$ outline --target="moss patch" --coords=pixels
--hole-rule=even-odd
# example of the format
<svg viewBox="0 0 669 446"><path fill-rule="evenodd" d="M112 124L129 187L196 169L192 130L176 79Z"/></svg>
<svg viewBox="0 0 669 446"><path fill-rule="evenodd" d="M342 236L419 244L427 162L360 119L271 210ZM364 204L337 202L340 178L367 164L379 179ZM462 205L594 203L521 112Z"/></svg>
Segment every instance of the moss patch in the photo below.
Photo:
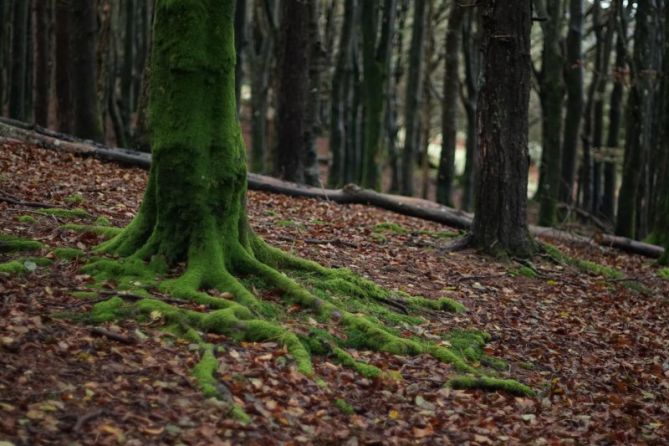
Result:
<svg viewBox="0 0 669 446"><path fill-rule="evenodd" d="M383 223L376 224L373 229L373 232L380 233L392 233L401 235L408 234L410 231L399 224L394 222L381 222Z"/></svg>
<svg viewBox="0 0 669 446"><path fill-rule="evenodd" d="M36 220L33 216L29 215L21 215L16 217L17 221L21 223L28 224L32 224L36 222Z"/></svg>
<svg viewBox="0 0 669 446"><path fill-rule="evenodd" d="M53 254L58 258L63 259L70 260L82 257L85 255L83 251L77 248L61 247L53 250Z"/></svg>
<svg viewBox="0 0 669 446"><path fill-rule="evenodd" d="M79 194L71 194L64 197L64 201L69 204L79 204L83 202L84 200L83 196Z"/></svg>
<svg viewBox="0 0 669 446"><path fill-rule="evenodd" d="M83 209L79 208L70 209L56 208L47 208L45 209L41 209L39 212L46 215L51 216L63 218L86 218L91 217L89 213Z"/></svg>
<svg viewBox="0 0 669 446"><path fill-rule="evenodd" d="M32 240L3 234L0 234L0 253L6 253L24 251L35 251L43 248L45 246L40 242Z"/></svg>
<svg viewBox="0 0 669 446"><path fill-rule="evenodd" d="M567 264L573 266L582 271L594 275L598 275L610 279L619 279L624 278L624 274L614 268L596 263L591 261L580 259L566 255L556 247L550 244L543 244L544 250L552 260L558 263Z"/></svg>
<svg viewBox="0 0 669 446"><path fill-rule="evenodd" d="M111 238L119 234L122 230L121 228L93 225L69 224L61 225L61 229L75 231L73 232L88 233L92 233L97 235L101 235L107 238Z"/></svg>
<svg viewBox="0 0 669 446"><path fill-rule="evenodd" d="M448 381L447 386L448 386L454 389L477 389L491 391L502 391L519 396L534 396L535 392L529 387L514 380L485 377L459 376Z"/></svg>
<svg viewBox="0 0 669 446"><path fill-rule="evenodd" d="M353 415L355 412L354 408L347 401L343 399L340 398L335 400L334 404L343 414L348 415Z"/></svg>
<svg viewBox="0 0 669 446"><path fill-rule="evenodd" d="M662 268L658 270L658 276L666 280L669 280L669 268Z"/></svg>

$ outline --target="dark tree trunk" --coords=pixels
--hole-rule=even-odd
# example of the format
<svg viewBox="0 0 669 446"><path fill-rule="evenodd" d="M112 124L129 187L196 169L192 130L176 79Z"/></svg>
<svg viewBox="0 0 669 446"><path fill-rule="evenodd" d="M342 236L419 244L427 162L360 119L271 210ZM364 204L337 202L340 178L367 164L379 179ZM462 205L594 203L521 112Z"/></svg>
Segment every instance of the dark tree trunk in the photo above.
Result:
<svg viewBox="0 0 669 446"><path fill-rule="evenodd" d="M50 21L49 14L49 2L44 0L34 2L35 44L35 57L34 88L35 93L34 100L34 119L35 123L43 127L48 127L49 106L51 73L49 38Z"/></svg>
<svg viewBox="0 0 669 446"><path fill-rule="evenodd" d="M662 149L664 152L664 161L663 166L665 175L661 184L661 191L658 206L653 234L654 241L658 242L664 246L665 250L664 256L660 259L660 263L665 265L669 264L669 179L666 178L669 171L669 81L666 76L669 71L669 4L665 4L665 15L664 24L665 30L664 53L664 70L665 76L664 80L663 115L663 136Z"/></svg>
<svg viewBox="0 0 669 446"><path fill-rule="evenodd" d="M395 0L385 0L382 15L379 0L364 0L362 4L361 19L363 66L364 137L362 175L362 186L376 190L380 189L380 175L381 135L386 83L388 75L387 71L387 61L390 56L391 45L391 36L393 31L396 11ZM379 28L379 17L382 21Z"/></svg>
<svg viewBox="0 0 669 446"><path fill-rule="evenodd" d="M414 186L413 182L417 151L420 135L420 106L422 101L424 60L424 33L427 16L427 0L415 0L414 5L411 45L409 59L408 76L406 84L405 105L405 138L402 159L401 193L405 195L413 195Z"/></svg>
<svg viewBox="0 0 669 446"><path fill-rule="evenodd" d="M265 171L268 153L267 116L269 105L270 78L275 32L273 28L274 11L265 9L264 0L255 0L253 4L253 25L249 34L250 43L247 47L247 53L250 66L251 96L251 132L252 138L251 161L251 171L261 173Z"/></svg>
<svg viewBox="0 0 669 446"><path fill-rule="evenodd" d="M124 23L125 27L123 41L123 53L121 79L121 115L125 132L124 139L131 142L132 134L132 116L134 109L135 99L133 93L134 64L135 52L135 7L134 5L136 0L126 0L125 5Z"/></svg>
<svg viewBox="0 0 669 446"><path fill-rule="evenodd" d="M236 0L234 21L235 25L235 52L236 56L235 75L235 95L238 112L241 105L241 87L243 83L243 77L244 71L243 62L243 58L246 45L247 9L247 0Z"/></svg>
<svg viewBox="0 0 669 446"><path fill-rule="evenodd" d="M96 80L96 62L97 18L95 4L89 0L70 0L72 11L72 41L71 39L73 57L71 61L71 77L72 85L77 87L72 89L74 110L73 134L79 137L99 141L102 135L97 103Z"/></svg>
<svg viewBox="0 0 669 446"><path fill-rule="evenodd" d="M608 158L618 158L613 155L619 153L619 138L621 123L621 115L624 87L626 66L625 55L624 37L618 36L616 43L616 60L613 75L613 88L610 95L609 110L607 145L609 152ZM614 221L616 185L616 164L615 160L609 160L604 163L604 188L602 202L602 213L605 218L611 222Z"/></svg>
<svg viewBox="0 0 669 446"><path fill-rule="evenodd" d="M467 118L466 137L466 158L463 182L463 196L460 208L467 211L474 207L474 195L477 166L477 147L478 133L476 116L479 90L480 54L480 33L478 29L478 14L472 11L468 11L466 20L463 27L463 59L465 67L465 92L461 95Z"/></svg>
<svg viewBox="0 0 669 446"><path fill-rule="evenodd" d="M616 223L616 235L634 238L637 233L636 226L639 208L638 201L642 187L642 174L651 149L653 134L653 122L659 84L656 74L661 68L659 64L661 51L657 44L656 36L660 31L660 8L655 0L639 0L637 9L634 36L634 49L631 69L632 73L632 83L628 99L626 115L626 137L622 184L618 202L618 217Z"/></svg>
<svg viewBox="0 0 669 446"><path fill-rule="evenodd" d="M356 0L346 0L343 19L338 46L338 52L332 82L330 121L330 150L333 157L328 176L328 184L332 187L342 186L343 181L346 141L346 131L347 124L346 114L350 92L348 80L352 62L352 41L354 25L356 14Z"/></svg>
<svg viewBox="0 0 669 446"><path fill-rule="evenodd" d="M7 27L6 24L8 14L6 10L8 1L4 0L0 0L0 117L4 112L5 84L6 58L5 54L6 48L6 36L5 31Z"/></svg>
<svg viewBox="0 0 669 446"><path fill-rule="evenodd" d="M303 183L305 179L304 170L306 147L307 121L306 117L309 92L310 46L309 35L310 5L308 1L300 0L284 0L281 4L281 37L278 73L279 83L277 94L277 131L278 139L275 153L274 174L280 178L294 182Z"/></svg>
<svg viewBox="0 0 669 446"><path fill-rule="evenodd" d="M530 86L530 31L532 20L531 0L512 0L503 2L496 0L481 1L483 36L483 58L484 80L479 101L478 118L480 126L479 154L481 163L477 186L476 210L471 235L473 245L493 254L507 254L515 256L530 256L536 249L529 232L527 221L527 186L529 162L528 147L528 113Z"/></svg>
<svg viewBox="0 0 669 446"><path fill-rule="evenodd" d="M566 203L572 203L578 149L579 133L583 110L583 72L581 43L583 38L583 0L570 0L569 13L569 21L566 45L566 55L565 78L567 90L567 104L563 138L561 178L559 188L559 199Z"/></svg>
<svg viewBox="0 0 669 446"><path fill-rule="evenodd" d="M55 21L55 79L56 97L58 117L58 130L63 133L72 133L73 123L72 84L70 77L70 67L72 63L71 40L71 17L69 4L68 0L56 0Z"/></svg>
<svg viewBox="0 0 669 446"><path fill-rule="evenodd" d="M437 177L437 193L436 198L439 203L452 206L452 191L455 178L455 163L457 124L457 103L460 85L459 76L459 55L462 33L462 26L465 10L458 2L454 2L451 7L446 33L445 44L445 65L443 85L442 110L442 146Z"/></svg>
<svg viewBox="0 0 669 446"><path fill-rule="evenodd" d="M12 22L12 51L11 74L9 96L9 117L15 119L26 122L28 114L26 99L27 92L29 88L27 84L28 74L27 66L28 62L28 45L30 10L29 8L30 4L29 0L19 0L14 2Z"/></svg>
<svg viewBox="0 0 669 446"><path fill-rule="evenodd" d="M546 0L545 3L535 2L543 7L546 20L542 22L543 40L542 59L542 66L538 76L539 84L539 93L542 110L542 152L539 188L540 209L539 214L539 225L549 227L554 226L557 220L557 208L562 151L561 143L562 123L562 112L564 93L563 70L564 62L560 45L561 41L563 13L561 0Z"/></svg>

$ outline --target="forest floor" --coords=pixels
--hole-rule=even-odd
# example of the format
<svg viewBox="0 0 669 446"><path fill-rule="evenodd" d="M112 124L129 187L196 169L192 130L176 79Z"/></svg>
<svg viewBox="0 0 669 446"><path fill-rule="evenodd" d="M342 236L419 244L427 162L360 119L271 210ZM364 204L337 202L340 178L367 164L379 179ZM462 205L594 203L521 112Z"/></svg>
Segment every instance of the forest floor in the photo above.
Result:
<svg viewBox="0 0 669 446"><path fill-rule="evenodd" d="M399 371L401 379L368 379L323 357L313 357L316 373L327 386L300 375L283 348L274 343L236 343L220 335L207 338L225 347L218 354L220 378L253 421L245 425L228 417L220 402L202 397L189 371L198 360L199 351L187 342L161 331L161 319L139 322L131 320L105 324L102 332L75 320L91 309L91 303L71 294L87 286L91 278L80 271L83 260L57 259L56 248L69 247L90 251L103 237L62 229L65 222L88 223L103 215L115 226L127 225L141 201L147 172L17 144L0 145L0 192L20 199L85 210L92 216L73 219L44 214L40 209L0 202L0 227L3 233L37 240L46 246L37 254L55 260L49 267L25 260L22 274L0 273L0 444L71 444L92 445L203 444L210 445L255 444L668 444L669 432L669 283L651 260L601 248L556 244L566 254L617 269L617 278L538 256L530 265L538 275L516 262L501 263L472 251L444 253L451 240L445 226L359 205L343 206L321 201L249 192L249 211L253 228L270 243L331 267L348 267L384 286L431 298L448 296L468 306L467 313L434 315L420 330L429 338L457 329L481 329L493 335L484 352L505 361L503 374L534 387L537 397L519 397L497 392L454 390L443 385L456 371L428 356L400 357L382 353L350 352L383 369ZM281 298L270 290L260 293L267 299ZM0 263L18 257L0 253Z"/></svg>

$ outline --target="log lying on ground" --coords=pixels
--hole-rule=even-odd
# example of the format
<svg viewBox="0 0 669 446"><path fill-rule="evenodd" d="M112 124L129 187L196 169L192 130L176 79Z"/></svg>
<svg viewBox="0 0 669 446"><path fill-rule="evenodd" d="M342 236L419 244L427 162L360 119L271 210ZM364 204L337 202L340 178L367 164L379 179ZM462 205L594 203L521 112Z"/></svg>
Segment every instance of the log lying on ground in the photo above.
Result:
<svg viewBox="0 0 669 446"><path fill-rule="evenodd" d="M249 173L248 178L249 189L283 194L298 197L314 198L326 200L341 204L358 204L375 206L396 213L441 223L459 229L470 229L473 215L423 199L381 193L351 185L346 186L342 189L329 189L300 185L261 175ZM86 141L27 124L0 118L0 140L14 140L28 143L54 150L88 156L93 156L102 160L148 169L151 163L151 154L127 149L106 147L91 141ZM591 238L551 228L530 226L533 235L582 244L606 246L627 252L653 258L660 258L664 252L664 248L622 237L601 233Z"/></svg>

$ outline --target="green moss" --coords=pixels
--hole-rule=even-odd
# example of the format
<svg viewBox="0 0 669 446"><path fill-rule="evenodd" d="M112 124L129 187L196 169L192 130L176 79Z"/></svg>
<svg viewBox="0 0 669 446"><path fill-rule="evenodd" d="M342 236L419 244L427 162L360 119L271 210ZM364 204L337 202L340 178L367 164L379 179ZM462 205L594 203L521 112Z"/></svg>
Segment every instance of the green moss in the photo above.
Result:
<svg viewBox="0 0 669 446"><path fill-rule="evenodd" d="M421 307L439 311L446 311L456 313L461 313L467 311L467 308L462 304L450 298L444 297L436 299L429 299L417 296L409 296L404 299L414 307Z"/></svg>
<svg viewBox="0 0 669 446"><path fill-rule="evenodd" d="M41 249L45 246L41 243L33 240L1 234L0 234L0 253L4 253L22 251L33 251Z"/></svg>
<svg viewBox="0 0 669 446"><path fill-rule="evenodd" d="M107 217L103 216L99 216L95 221L94 224L97 226L111 226L111 222Z"/></svg>
<svg viewBox="0 0 669 446"><path fill-rule="evenodd" d="M369 364L364 363L356 360L348 353L344 350L338 347L333 347L332 352L333 356L338 362L344 366L354 370L361 375L368 378L376 378L382 375L381 369Z"/></svg>
<svg viewBox="0 0 669 446"><path fill-rule="evenodd" d="M77 248L62 247L53 249L54 255L58 258L72 260L70 259L75 259L81 257L85 255L83 251Z"/></svg>
<svg viewBox="0 0 669 446"><path fill-rule="evenodd" d="M79 299L87 300L96 298L99 294L93 291L75 291L70 293L73 297L75 297Z"/></svg>
<svg viewBox="0 0 669 446"><path fill-rule="evenodd" d="M544 251L556 262L573 266L582 271L589 273L589 274L602 276L611 279L619 279L624 278L624 274L614 268L596 263L591 261L575 258L567 255L562 252L555 246L548 244L543 244Z"/></svg>
<svg viewBox="0 0 669 446"><path fill-rule="evenodd" d="M21 215L16 218L18 222L28 224L32 224L36 222L36 220L33 216L29 215Z"/></svg>
<svg viewBox="0 0 669 446"><path fill-rule="evenodd" d="M461 356L469 361L478 362L481 360L483 353L483 349L485 345L490 339L490 334L476 330L453 330L447 334L446 339L451 345L453 350Z"/></svg>
<svg viewBox="0 0 669 446"><path fill-rule="evenodd" d="M0 273L18 274L27 271L22 261L14 260L8 262L0 263Z"/></svg>
<svg viewBox="0 0 669 446"><path fill-rule="evenodd" d="M84 200L83 196L79 194L71 194L64 197L64 201L69 204L79 204L83 202Z"/></svg>
<svg viewBox="0 0 669 446"><path fill-rule="evenodd" d="M211 345L207 345L204 349L200 360L192 370L192 374L196 380L200 389L205 396L210 397L217 397L221 394L218 389L218 380L214 377L218 370L219 363L213 352L213 348Z"/></svg>
<svg viewBox="0 0 669 446"><path fill-rule="evenodd" d="M63 218L86 218L91 217L89 213L83 209L79 208L70 209L56 208L48 208L44 209L40 209L38 212L46 215Z"/></svg>
<svg viewBox="0 0 669 446"><path fill-rule="evenodd" d="M416 232L421 235L426 235L434 238L443 239L449 239L454 238L460 236L460 233L455 231L438 231L424 230L420 230Z"/></svg>
<svg viewBox="0 0 669 446"><path fill-rule="evenodd" d="M669 280L669 268L662 268L658 270L658 276L662 278L662 279Z"/></svg>
<svg viewBox="0 0 669 446"><path fill-rule="evenodd" d="M392 233L402 235L409 233L409 231L405 228L399 224L394 222L381 222L383 223L376 224L373 229L373 232L378 233Z"/></svg>
<svg viewBox="0 0 669 446"><path fill-rule="evenodd" d="M101 302L94 305L91 311L90 318L91 322L100 323L126 318L132 314L132 306L123 301L122 297L113 297L105 301Z"/></svg>
<svg viewBox="0 0 669 446"><path fill-rule="evenodd" d="M280 220L275 223L277 226L291 228L295 228L304 229L305 227L304 223L297 222L290 220Z"/></svg>
<svg viewBox="0 0 669 446"><path fill-rule="evenodd" d="M343 414L348 415L352 415L355 413L354 409L346 400L342 399L336 399L334 404Z"/></svg>
<svg viewBox="0 0 669 446"><path fill-rule="evenodd" d="M91 233L103 236L107 238L111 238L121 233L122 229L121 228L102 226L92 225L70 224L61 225L61 229L68 230L81 233Z"/></svg>
<svg viewBox="0 0 669 446"><path fill-rule="evenodd" d="M508 364L505 360L485 355L481 355L480 362L483 366L491 368L498 371L504 371L510 369Z"/></svg>
<svg viewBox="0 0 669 446"><path fill-rule="evenodd" d="M509 379L503 379L487 377L458 376L448 381L447 385L452 388L457 389L478 389L490 391L502 391L519 396L534 396L535 392L529 387L517 381Z"/></svg>
<svg viewBox="0 0 669 446"><path fill-rule="evenodd" d="M510 273L513 277L518 275L530 278L534 278L538 277L536 271L531 268L527 266L520 266L520 267Z"/></svg>

